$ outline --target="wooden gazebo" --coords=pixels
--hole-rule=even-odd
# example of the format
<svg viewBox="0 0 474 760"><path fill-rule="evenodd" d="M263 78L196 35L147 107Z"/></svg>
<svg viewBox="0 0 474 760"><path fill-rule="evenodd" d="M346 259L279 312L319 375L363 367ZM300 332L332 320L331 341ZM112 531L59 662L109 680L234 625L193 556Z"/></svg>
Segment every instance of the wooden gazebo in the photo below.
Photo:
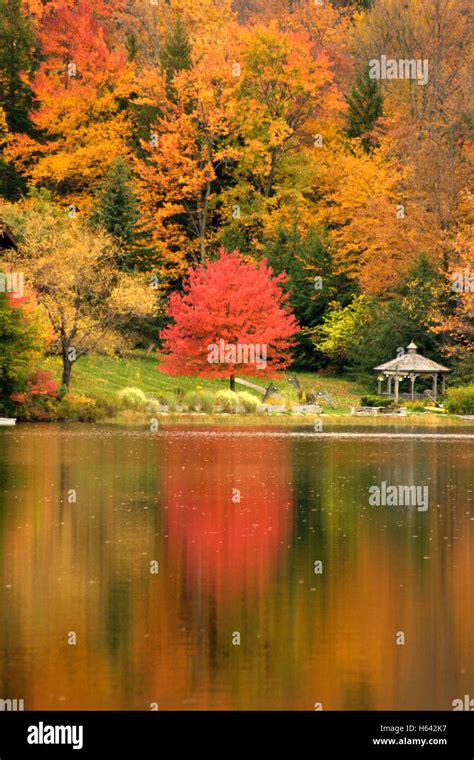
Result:
<svg viewBox="0 0 474 760"><path fill-rule="evenodd" d="M408 395L411 400L416 400L415 383L418 376L432 376L432 396L436 401L438 394L438 378L441 378L441 395L445 394L445 378L450 369L419 354L413 340L407 347L406 354L373 368L379 372L378 381L378 395L387 395L392 398L392 382L393 384L393 399L398 402L400 396L399 387L401 381L408 378L410 382L410 393L401 395ZM387 378L387 392L382 392L382 381Z"/></svg>

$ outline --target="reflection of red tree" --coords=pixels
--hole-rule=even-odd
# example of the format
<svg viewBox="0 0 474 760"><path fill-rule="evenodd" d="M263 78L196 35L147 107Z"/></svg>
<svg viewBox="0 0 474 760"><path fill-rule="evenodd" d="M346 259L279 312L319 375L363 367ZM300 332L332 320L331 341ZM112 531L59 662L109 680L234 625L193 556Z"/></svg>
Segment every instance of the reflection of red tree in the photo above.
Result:
<svg viewBox="0 0 474 760"><path fill-rule="evenodd" d="M203 589L211 588L217 596L260 590L271 575L276 576L279 554L287 548L291 523L292 506L288 441L255 437L231 438L218 436L205 438L201 435L183 440L178 438L169 440L170 451L165 474L165 486L170 556L177 556L182 570L194 586L199 583Z"/></svg>

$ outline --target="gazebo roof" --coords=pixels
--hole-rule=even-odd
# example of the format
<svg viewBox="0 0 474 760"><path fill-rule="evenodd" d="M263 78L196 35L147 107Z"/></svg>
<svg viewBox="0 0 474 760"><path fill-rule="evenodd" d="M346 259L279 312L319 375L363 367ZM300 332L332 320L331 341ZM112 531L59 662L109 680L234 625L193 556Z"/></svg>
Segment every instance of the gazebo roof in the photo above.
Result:
<svg viewBox="0 0 474 760"><path fill-rule="evenodd" d="M431 374L437 372L442 373L451 371L450 369L431 360L417 353L417 345L412 341L407 347L407 353L399 357L373 368L378 371L382 371L404 374L412 373L423 374Z"/></svg>

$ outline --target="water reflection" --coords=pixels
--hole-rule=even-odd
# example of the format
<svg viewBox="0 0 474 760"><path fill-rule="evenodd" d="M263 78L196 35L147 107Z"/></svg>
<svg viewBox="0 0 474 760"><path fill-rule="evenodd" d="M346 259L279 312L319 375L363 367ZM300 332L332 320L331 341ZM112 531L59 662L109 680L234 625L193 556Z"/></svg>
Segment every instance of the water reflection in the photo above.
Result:
<svg viewBox="0 0 474 760"><path fill-rule="evenodd" d="M473 439L416 438L412 439L326 438L275 431L269 437L248 429L241 434L176 430L157 435L93 427L25 426L0 433L0 698L24 698L28 709L148 709L153 701L162 709L312 709L316 701L326 709L450 709L452 700L472 692L474 679L472 576L474 509L472 513L474 443ZM409 508L368 507L368 486L381 482L429 485L431 505L425 514ZM70 631L77 633L77 646L67 644ZM399 631L405 632L405 647L395 643ZM323 574L314 574L314 561L322 561ZM152 561L160 563L158 576L149 571ZM231 644L234 633L240 633L240 647Z"/></svg>

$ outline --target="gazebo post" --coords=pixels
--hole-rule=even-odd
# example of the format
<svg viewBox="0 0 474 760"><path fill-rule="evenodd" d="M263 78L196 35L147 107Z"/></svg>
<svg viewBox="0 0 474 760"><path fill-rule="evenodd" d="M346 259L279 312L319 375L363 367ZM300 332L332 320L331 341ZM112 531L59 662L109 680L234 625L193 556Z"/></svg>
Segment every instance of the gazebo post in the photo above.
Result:
<svg viewBox="0 0 474 760"><path fill-rule="evenodd" d="M401 378L397 375L394 378L394 384L395 382L394 389L394 399L396 403L398 402L399 398L399 383Z"/></svg>
<svg viewBox="0 0 474 760"><path fill-rule="evenodd" d="M391 386L392 384L390 375L387 375L387 390L388 398L391 398Z"/></svg>
<svg viewBox="0 0 474 760"><path fill-rule="evenodd" d="M442 396L444 396L446 391L446 378L445 374L442 374L441 379L441 384L442 382L441 388L441 392Z"/></svg>
<svg viewBox="0 0 474 760"><path fill-rule="evenodd" d="M410 376L411 386L411 400L414 401L415 399L415 387L416 375L412 373Z"/></svg>
<svg viewBox="0 0 474 760"><path fill-rule="evenodd" d="M434 373L433 376L433 381L432 390L435 401L437 398L437 377L438 377L437 373Z"/></svg>

